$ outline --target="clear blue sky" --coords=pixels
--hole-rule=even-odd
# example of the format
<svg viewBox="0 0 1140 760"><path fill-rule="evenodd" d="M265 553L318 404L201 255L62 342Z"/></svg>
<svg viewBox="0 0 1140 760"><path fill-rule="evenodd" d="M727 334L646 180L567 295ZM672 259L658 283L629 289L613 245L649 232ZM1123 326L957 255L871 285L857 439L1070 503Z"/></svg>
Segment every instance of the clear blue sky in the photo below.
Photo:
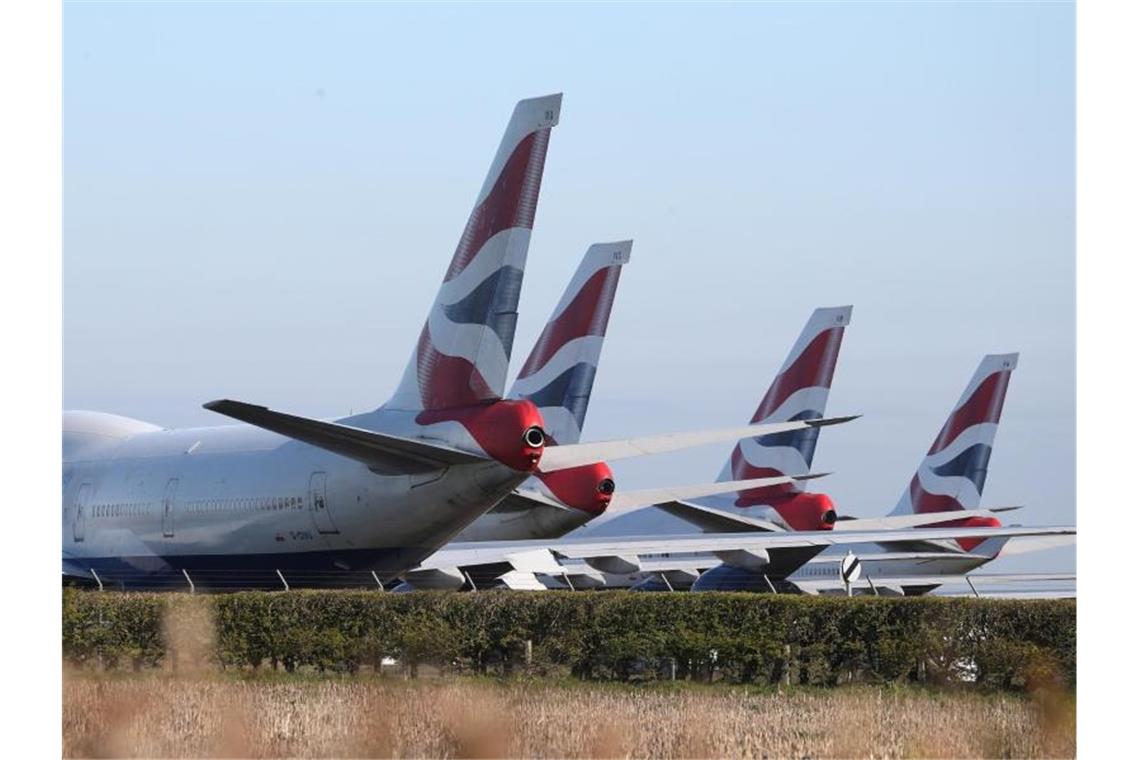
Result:
<svg viewBox="0 0 1140 760"><path fill-rule="evenodd" d="M1074 15L1072 4L782 4L739 6L438 6L71 3L65 6L65 406L117 412L171 426L220 422L199 404L222 395L324 417L375 407L395 388L514 101L554 91L565 91L561 124L553 134L522 300L514 367L520 364L589 242L634 237L633 260L624 276L585 431L587 439L733 423L748 417L813 306L854 303L855 310L837 372L829 410L866 416L822 435L815 468L836 473L820 485L848 514L878 515L891 508L983 353L1021 350L993 457L985 498L992 505L1028 504L1022 522L1059 523L1074 520ZM617 465L625 487L706 480L716 476L727 446ZM1071 551L1001 567L1071 567Z"/></svg>

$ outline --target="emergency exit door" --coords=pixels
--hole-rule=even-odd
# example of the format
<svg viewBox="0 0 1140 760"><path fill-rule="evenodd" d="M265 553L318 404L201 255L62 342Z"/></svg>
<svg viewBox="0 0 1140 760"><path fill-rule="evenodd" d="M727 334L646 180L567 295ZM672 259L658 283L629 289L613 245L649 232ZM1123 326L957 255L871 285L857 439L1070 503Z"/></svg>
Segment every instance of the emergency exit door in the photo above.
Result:
<svg viewBox="0 0 1140 760"><path fill-rule="evenodd" d="M335 525L328 502L326 485L327 479L326 472L313 472L310 479L309 498L311 515L318 532L324 534L339 533Z"/></svg>
<svg viewBox="0 0 1140 760"><path fill-rule="evenodd" d="M179 481L177 478L172 478L168 482L164 491L162 505L162 524L164 537L174 537L175 518L174 511L176 494Z"/></svg>
<svg viewBox="0 0 1140 760"><path fill-rule="evenodd" d="M78 490L74 502L73 527L73 540L76 542L81 542L85 540L86 513L88 509L88 503L90 499L91 487L90 483L83 483Z"/></svg>

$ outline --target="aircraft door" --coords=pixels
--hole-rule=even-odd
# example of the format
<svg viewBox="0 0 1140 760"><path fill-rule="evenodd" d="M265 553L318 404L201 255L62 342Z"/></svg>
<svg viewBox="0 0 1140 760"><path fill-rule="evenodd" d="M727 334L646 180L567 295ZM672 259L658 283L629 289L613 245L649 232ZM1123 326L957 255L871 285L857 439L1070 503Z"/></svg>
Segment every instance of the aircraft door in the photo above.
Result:
<svg viewBox="0 0 1140 760"><path fill-rule="evenodd" d="M309 492L310 510L314 523L319 533L330 534L339 532L333 520L327 497L327 477L325 472L315 472L311 474Z"/></svg>
<svg viewBox="0 0 1140 760"><path fill-rule="evenodd" d="M85 538L86 514L88 507L88 503L90 499L91 487L89 483L82 483L76 495L74 502L73 529L73 540L76 542L82 542Z"/></svg>
<svg viewBox="0 0 1140 760"><path fill-rule="evenodd" d="M174 510L176 493L179 482L178 478L173 478L168 481L164 492L162 504L162 525L164 537L174 537Z"/></svg>

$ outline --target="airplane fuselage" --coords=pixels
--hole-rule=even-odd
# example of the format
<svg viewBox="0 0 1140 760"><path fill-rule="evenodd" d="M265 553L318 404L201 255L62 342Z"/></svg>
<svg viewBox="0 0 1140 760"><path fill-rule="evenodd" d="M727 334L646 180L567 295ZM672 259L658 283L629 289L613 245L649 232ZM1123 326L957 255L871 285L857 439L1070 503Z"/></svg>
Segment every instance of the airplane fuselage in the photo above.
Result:
<svg viewBox="0 0 1140 760"><path fill-rule="evenodd" d="M175 430L149 430L68 446L66 435L63 481L63 554L65 571L79 576L95 571L104 581L147 583L165 575L197 577L203 583L226 574L256 576L278 584L277 570L298 584L348 570L370 570L383 581L424 559L529 476L495 461L408 470L405 463L374 467L246 424Z"/></svg>

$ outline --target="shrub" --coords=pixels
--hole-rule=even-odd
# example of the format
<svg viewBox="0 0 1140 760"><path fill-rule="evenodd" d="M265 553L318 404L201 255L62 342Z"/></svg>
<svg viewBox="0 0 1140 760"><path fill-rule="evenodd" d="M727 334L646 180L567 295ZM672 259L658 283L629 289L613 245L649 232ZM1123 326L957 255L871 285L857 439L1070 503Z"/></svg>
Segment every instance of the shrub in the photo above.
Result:
<svg viewBox="0 0 1140 760"><path fill-rule="evenodd" d="M522 663L527 641L531 641L535 673L569 673L587 679L648 679L676 673L679 678L774 683L786 677L794 683L817 685L930 679L1004 689L1023 689L1046 678L1074 687L1076 678L1075 603L1071 600L1011 600L920 598L832 598L746 594L528 593L432 593L386 594L373 591L242 592L196 599L209 606L216 636L194 636L211 647L217 664L231 668L285 667L351 673L366 665L377 669L385 657L397 658L414 673L421 663L476 673L510 673ZM67 589L63 601L63 654L78 666L152 667L163 663L173 642L164 621L182 595L102 592Z"/></svg>

